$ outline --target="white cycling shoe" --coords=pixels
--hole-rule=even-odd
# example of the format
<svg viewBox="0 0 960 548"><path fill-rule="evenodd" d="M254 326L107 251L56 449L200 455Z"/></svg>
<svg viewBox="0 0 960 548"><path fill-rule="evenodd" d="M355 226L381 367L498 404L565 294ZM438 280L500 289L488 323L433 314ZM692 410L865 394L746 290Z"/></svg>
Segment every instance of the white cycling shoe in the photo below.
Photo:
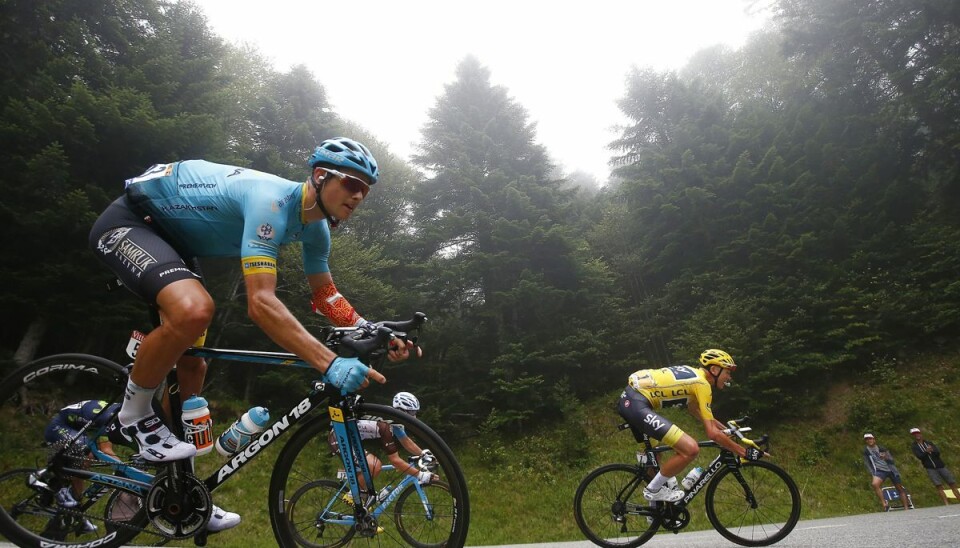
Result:
<svg viewBox="0 0 960 548"><path fill-rule="evenodd" d="M121 425L121 432L125 437L138 443L141 457L148 461L155 462L170 462L196 456L196 447L192 444L183 442L173 435L157 414L152 414L128 427Z"/></svg>
<svg viewBox="0 0 960 548"><path fill-rule="evenodd" d="M650 491L646 486L643 490L643 496L647 501L666 502L676 502L680 500L684 497L684 491L664 485L658 491Z"/></svg>
<svg viewBox="0 0 960 548"><path fill-rule="evenodd" d="M212 532L219 532L236 526L241 522L241 518L239 514L227 511L213 504L211 516L209 521L206 526L207 531Z"/></svg>

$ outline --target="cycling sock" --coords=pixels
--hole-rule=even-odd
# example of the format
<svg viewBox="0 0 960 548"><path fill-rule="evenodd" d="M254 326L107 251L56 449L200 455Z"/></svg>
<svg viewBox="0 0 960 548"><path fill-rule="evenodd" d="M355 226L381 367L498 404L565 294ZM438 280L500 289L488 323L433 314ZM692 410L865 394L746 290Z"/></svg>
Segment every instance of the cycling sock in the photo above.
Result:
<svg viewBox="0 0 960 548"><path fill-rule="evenodd" d="M654 478L648 483L648 489L652 492L658 491L667 481L668 477L658 472Z"/></svg>
<svg viewBox="0 0 960 548"><path fill-rule="evenodd" d="M128 381L125 391L124 401L117 416L119 421L122 426L129 426L134 424L141 419L152 414L152 401L157 388L144 388L134 383L131 378Z"/></svg>

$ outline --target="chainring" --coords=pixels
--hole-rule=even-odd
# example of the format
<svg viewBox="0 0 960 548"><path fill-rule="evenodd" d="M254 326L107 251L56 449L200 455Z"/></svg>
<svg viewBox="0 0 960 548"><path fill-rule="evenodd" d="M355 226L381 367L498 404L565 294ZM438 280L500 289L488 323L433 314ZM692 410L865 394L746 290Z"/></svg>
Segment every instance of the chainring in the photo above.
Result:
<svg viewBox="0 0 960 548"><path fill-rule="evenodd" d="M176 539L190 538L203 531L211 516L213 506L210 494L204 482L190 473L180 473L176 479L166 471L156 477L153 485L147 494L144 509L149 520L163 535Z"/></svg>

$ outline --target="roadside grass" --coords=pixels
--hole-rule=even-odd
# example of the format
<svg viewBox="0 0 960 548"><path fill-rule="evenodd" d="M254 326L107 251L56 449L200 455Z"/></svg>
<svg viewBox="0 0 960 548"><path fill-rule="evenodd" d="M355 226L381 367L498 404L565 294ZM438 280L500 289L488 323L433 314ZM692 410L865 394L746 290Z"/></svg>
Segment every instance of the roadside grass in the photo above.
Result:
<svg viewBox="0 0 960 548"><path fill-rule="evenodd" d="M760 417L751 422L755 434L770 433L772 460L790 473L800 488L803 503L802 520L880 511L880 505L869 486L869 477L861 460L862 432L870 431L893 452L905 484L918 508L941 505L939 498L921 466L909 451L909 427L917 426L940 446L947 464L956 474L960 473L960 430L955 423L960 410L956 397L960 392L960 353L875 365L855 382L836 384L822 405L823 413L813 418L768 425ZM487 433L453 447L468 478L471 500L470 546L579 540L583 538L574 521L572 506L576 486L590 470L610 462L634 463L637 445L629 431L617 431L620 422L612 406L620 392L619 387L605 397L579 407L565 423L511 438ZM213 495L216 504L241 514L244 520L237 528L210 537L209 546L245 548L275 546L267 509L267 493L273 465L285 439L281 439L250 465L241 470ZM240 402L218 402L211 398L217 434L228 426L247 407ZM691 505L692 522L687 530L709 529L701 494ZM216 453L196 459L200 478L214 471L224 460ZM702 439L702 427L684 413L671 413L671 418L686 431ZM703 467L716 455L715 450L704 449L695 464ZM168 546L191 546L193 541L181 541Z"/></svg>

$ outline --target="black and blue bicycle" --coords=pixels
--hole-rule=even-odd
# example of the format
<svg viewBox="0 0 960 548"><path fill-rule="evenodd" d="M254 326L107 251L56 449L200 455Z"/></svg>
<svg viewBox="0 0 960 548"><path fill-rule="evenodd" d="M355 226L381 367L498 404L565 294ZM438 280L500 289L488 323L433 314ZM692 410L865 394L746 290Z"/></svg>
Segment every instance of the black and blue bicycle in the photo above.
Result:
<svg viewBox="0 0 960 548"><path fill-rule="evenodd" d="M274 462L266 505L276 541L280 546L331 547L348 545L438 547L462 547L466 541L470 506L465 477L453 453L436 432L415 417L387 406L367 403L357 394L342 395L339 390L316 380L250 444L203 479L196 476L189 460L160 465L141 460L133 448L114 443L108 451L100 443L111 424L90 424L73 439L53 446L43 443L43 431L52 416L64 406L87 399L120 401L129 370L107 359L82 354L61 354L40 359L15 371L0 384L0 420L6 425L0 458L0 535L21 546L111 547L136 543L161 544L172 539L193 539L198 546L207 543L206 525L212 510L211 493L287 433L293 432ZM402 428L420 448L430 451L431 459L410 458L410 465L431 473L432 481L424 484L388 465L376 477L370 471L356 421L368 419L384 420ZM325 328L320 338L328 348L342 356L356 356L367 364L380 365L391 339L414 340L426 318L421 313L404 322L382 322L376 335L352 328ZM202 348L191 348L186 354L207 358L310 368L302 359L288 353ZM170 396L170 429L182 434L175 372L171 373L165 393ZM58 489L80 485L77 506L67 507L56 502ZM332 430L342 441L338 458L332 454L327 439Z"/></svg>

